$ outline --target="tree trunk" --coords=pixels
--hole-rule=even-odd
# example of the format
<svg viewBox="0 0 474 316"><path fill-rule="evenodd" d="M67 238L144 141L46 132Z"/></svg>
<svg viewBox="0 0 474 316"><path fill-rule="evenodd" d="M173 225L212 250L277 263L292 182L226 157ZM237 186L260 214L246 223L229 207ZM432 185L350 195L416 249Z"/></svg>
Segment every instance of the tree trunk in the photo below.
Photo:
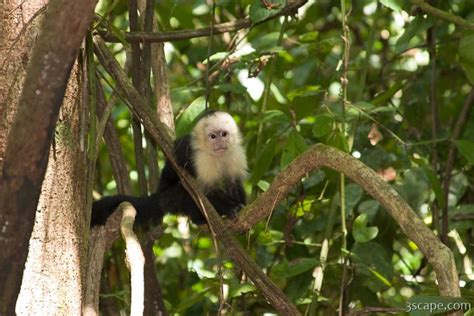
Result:
<svg viewBox="0 0 474 316"><path fill-rule="evenodd" d="M85 224L87 218L84 214L87 195L84 185L84 148L78 151L79 137L85 132L79 128L78 94L77 85L69 87L67 109L63 110L58 129L58 146L53 145L48 165L48 152L69 76L81 42L92 18L95 0L84 0L76 2L56 0L49 2L46 10L42 9L46 1L8 1L2 4L2 26L0 44L1 77L0 82L1 119L0 126L0 163L2 176L0 186L0 247L2 251L0 258L0 315L13 315L28 252L28 241L31 235L35 217L35 209L39 210L36 230L31 241L31 256L24 287L26 293L19 307L27 314L43 314L48 311L44 306L57 307L55 314L62 314L66 310L78 314L71 306L81 306L81 290L82 286L81 267L84 252ZM41 202L38 201L47 164L49 169L48 179L43 185ZM61 296L50 290L62 291ZM40 33L37 27L42 19Z"/></svg>
<svg viewBox="0 0 474 316"><path fill-rule="evenodd" d="M77 69L75 68L69 82L57 126L55 141L51 149L46 175L44 179L33 230L29 246L29 251L24 273L22 285L16 308L17 314L34 315L77 315L81 314L84 273L84 262L87 244L85 239L87 229L86 224L87 212L87 181L89 175L85 174L87 169L87 157L85 149L80 145L85 143L80 139L84 136L81 119L81 89L78 88Z"/></svg>
<svg viewBox="0 0 474 316"><path fill-rule="evenodd" d="M30 58L32 48L39 29L40 22L46 1L39 0L21 1L23 0L0 1L0 10L2 13L0 16L0 122L0 177L2 174L3 164L6 147L6 141L16 112L23 83L26 72L26 66Z"/></svg>

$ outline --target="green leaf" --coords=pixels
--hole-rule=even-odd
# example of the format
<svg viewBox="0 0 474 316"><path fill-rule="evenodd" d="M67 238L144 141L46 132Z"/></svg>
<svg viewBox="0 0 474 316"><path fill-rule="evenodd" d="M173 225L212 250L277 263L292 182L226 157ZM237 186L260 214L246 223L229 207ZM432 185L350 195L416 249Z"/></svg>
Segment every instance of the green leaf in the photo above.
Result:
<svg viewBox="0 0 474 316"><path fill-rule="evenodd" d="M372 222L374 219L380 207L380 205L378 201L374 200L365 200L360 203L358 207L358 212L361 214L366 214L368 219L368 222Z"/></svg>
<svg viewBox="0 0 474 316"><path fill-rule="evenodd" d="M348 152L349 148L347 141L347 140L342 134L339 130L332 130L328 135L326 140L326 144L331 145L331 146L339 149L345 152Z"/></svg>
<svg viewBox="0 0 474 316"><path fill-rule="evenodd" d="M398 91L405 86L405 82L403 81L399 82L397 82L393 85L387 90L379 94L373 99L371 103L376 107L383 105L389 101L396 93ZM359 104L358 102L357 105Z"/></svg>
<svg viewBox="0 0 474 316"><path fill-rule="evenodd" d="M308 86L304 86L300 88L295 89L291 91L287 94L288 99L291 101L297 97L303 97L319 95L322 91L321 86L309 85Z"/></svg>
<svg viewBox="0 0 474 316"><path fill-rule="evenodd" d="M334 122L334 118L331 116L327 114L320 114L322 115L317 115L315 118L314 124L312 132L315 137L320 137L324 136L330 132L332 130Z"/></svg>
<svg viewBox="0 0 474 316"><path fill-rule="evenodd" d="M380 0L380 3L387 7L391 9L392 11L399 12L401 11L401 1L393 0Z"/></svg>
<svg viewBox="0 0 474 316"><path fill-rule="evenodd" d="M471 32L465 32L460 38L458 51L460 59L471 64L474 64L474 53L473 55L474 47L474 34Z"/></svg>
<svg viewBox="0 0 474 316"><path fill-rule="evenodd" d="M271 0L267 2L273 6L270 8L264 5L264 1L258 0L254 0L250 6L249 13L250 18L253 24L262 21L278 12L285 6L286 0Z"/></svg>
<svg viewBox="0 0 474 316"><path fill-rule="evenodd" d="M469 164L474 165L474 142L469 141L465 140L456 140L455 143L459 152L468 160Z"/></svg>
<svg viewBox="0 0 474 316"><path fill-rule="evenodd" d="M355 220L353 224L352 230L352 234L357 243L365 243L375 238L378 234L378 228L376 227L367 227L367 224L368 218L367 214L360 214Z"/></svg>
<svg viewBox="0 0 474 316"><path fill-rule="evenodd" d="M398 39L396 43L395 48L396 53L400 53L408 48L412 38L419 34L425 33L427 29L433 25L433 20L429 17L426 18L421 15L416 16L411 22L405 29L405 31L402 36Z"/></svg>
<svg viewBox="0 0 474 316"><path fill-rule="evenodd" d="M463 204L449 209L449 215L450 219L449 224L450 225L449 229L456 229L460 234L465 231L473 228L474 226L474 204Z"/></svg>
<svg viewBox="0 0 474 316"><path fill-rule="evenodd" d="M207 288L202 291L195 293L193 293L190 295L183 296L183 298L180 303L178 307L176 308L176 312L182 312L186 310L192 306L197 304L203 301L205 296L205 293L210 290Z"/></svg>
<svg viewBox="0 0 474 316"><path fill-rule="evenodd" d="M357 269L361 274L369 278L369 280L375 281L377 282L371 284L379 290L387 289L387 281L392 279L394 274L390 256L387 253L386 249L378 243L374 241L370 241L365 243L355 243L351 250L351 256L353 259Z"/></svg>
<svg viewBox="0 0 474 316"><path fill-rule="evenodd" d="M317 39L319 34L320 33L316 31L312 31L303 34L299 36L299 41L304 43L315 42Z"/></svg>
<svg viewBox="0 0 474 316"><path fill-rule="evenodd" d="M205 97L199 97L193 101L180 116L176 124L176 135L178 138L181 137L189 132L196 119L205 109Z"/></svg>
<svg viewBox="0 0 474 316"><path fill-rule="evenodd" d="M474 65L469 64L461 62L461 66L467 78L472 85L474 85Z"/></svg>
<svg viewBox="0 0 474 316"><path fill-rule="evenodd" d="M430 181L430 184L432 189L435 194L436 200L438 201L438 205L443 209L445 204L445 199L443 191L441 185L441 183L438 177L433 171L433 170L427 167L424 167L423 169L427 176Z"/></svg>
<svg viewBox="0 0 474 316"><path fill-rule="evenodd" d="M263 192L267 191L270 186L270 183L266 181L263 180L259 180L257 184L257 187L261 189Z"/></svg>
<svg viewBox="0 0 474 316"><path fill-rule="evenodd" d="M269 32L271 33L266 33L252 40L251 41L252 47L257 51L264 51L268 52L270 51L274 51L278 52L282 48L278 46L278 40L280 36L280 32Z"/></svg>
<svg viewBox="0 0 474 316"><path fill-rule="evenodd" d="M256 289L255 286L249 283L245 283L243 284L239 284L235 287L231 287L230 292L230 297L232 297L232 298L241 296L243 294L254 292L255 292Z"/></svg>
<svg viewBox="0 0 474 316"><path fill-rule="evenodd" d="M277 142L277 139L273 137L268 140L256 162L255 166L252 171L252 183L255 183L261 180L265 173L269 168L272 162Z"/></svg>
<svg viewBox="0 0 474 316"><path fill-rule="evenodd" d="M302 135L297 132L296 130L292 130L288 137L286 144L281 157L281 161L280 165L281 169L283 169L300 154L305 151L307 147L306 142Z"/></svg>
<svg viewBox="0 0 474 316"><path fill-rule="evenodd" d="M263 113L263 122L269 122L273 124L276 123L289 123L290 121L289 117L283 112L279 110L269 110Z"/></svg>
<svg viewBox="0 0 474 316"><path fill-rule="evenodd" d="M289 278L303 273L313 268L318 264L318 260L314 258L299 258L288 262L284 262L275 266L273 269L273 273L279 277Z"/></svg>
<svg viewBox="0 0 474 316"><path fill-rule="evenodd" d="M471 32L462 35L459 44L458 52L461 65L464 72L471 84L474 84L474 54L472 53L474 50L474 34Z"/></svg>
<svg viewBox="0 0 474 316"><path fill-rule="evenodd" d="M360 200L361 199L364 192L362 188L358 185L354 183L349 183L351 184L346 185L345 190L346 199L345 200L345 204L346 210L347 212L351 211Z"/></svg>
<svg viewBox="0 0 474 316"><path fill-rule="evenodd" d="M214 87L214 88L223 93L231 92L235 94L245 94L247 90L245 87L244 87L239 83L228 83L224 84L221 84Z"/></svg>

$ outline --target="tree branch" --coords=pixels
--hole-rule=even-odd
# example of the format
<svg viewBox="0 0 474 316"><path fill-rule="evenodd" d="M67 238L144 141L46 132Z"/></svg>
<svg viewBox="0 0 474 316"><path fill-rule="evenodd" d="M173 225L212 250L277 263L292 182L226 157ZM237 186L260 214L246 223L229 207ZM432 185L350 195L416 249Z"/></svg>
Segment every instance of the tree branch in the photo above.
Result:
<svg viewBox="0 0 474 316"><path fill-rule="evenodd" d="M131 308L130 315L143 315L144 305L144 268L145 260L141 246L139 241L133 230L133 226L135 221L136 211L132 204L124 202L120 204L119 208L123 209L123 216L121 222L121 234L126 244L126 262L127 266L130 271L131 285Z"/></svg>
<svg viewBox="0 0 474 316"><path fill-rule="evenodd" d="M450 138L452 140L449 147L448 151L448 155L445 168L443 180L443 190L444 198L445 202L443 207L442 226L442 239L446 244L447 240L447 236L449 228L449 221L448 214L449 206L448 199L451 179L452 171L456 154L456 147L453 141L459 138L461 134L461 132L468 117L468 113L474 100L474 88L472 88L465 101L457 118L456 122L453 127L453 131Z"/></svg>
<svg viewBox="0 0 474 316"><path fill-rule="evenodd" d="M443 20L456 24L456 25L470 30L474 30L474 23L468 21L458 16L449 13L434 7L430 5L423 0L410 0L412 4L416 5L423 11Z"/></svg>
<svg viewBox="0 0 474 316"><path fill-rule="evenodd" d="M200 37L210 36L210 34L219 34L236 31L254 26L283 15L291 15L296 14L298 9L308 2L308 0L296 0L292 1L289 1L289 4L276 13L263 20L253 24L250 18L246 18L230 22L218 24L211 27L165 32L125 32L124 37L129 43L140 42L170 42ZM104 30L98 30L99 34L108 42L120 42L120 39L112 33Z"/></svg>
<svg viewBox="0 0 474 316"><path fill-rule="evenodd" d="M276 177L268 190L257 198L252 204L240 212L238 219L232 226L239 231L244 231L249 229L258 222L269 216L276 205L289 194L295 184L305 175L320 167L327 167L342 173L357 183L386 209L399 225L406 236L415 242L431 264L436 274L439 285L440 294L445 296L460 297L460 292L458 282L458 277L453 255L449 248L442 243L392 187L387 183L371 169L355 158L337 149L321 144L313 146L302 154Z"/></svg>

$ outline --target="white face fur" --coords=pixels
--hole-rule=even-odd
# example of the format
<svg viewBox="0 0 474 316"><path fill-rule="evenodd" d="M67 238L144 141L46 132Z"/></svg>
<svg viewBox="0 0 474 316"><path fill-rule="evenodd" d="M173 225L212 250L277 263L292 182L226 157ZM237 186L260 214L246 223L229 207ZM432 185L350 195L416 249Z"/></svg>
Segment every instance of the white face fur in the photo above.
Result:
<svg viewBox="0 0 474 316"><path fill-rule="evenodd" d="M241 144L242 141L240 132L238 127L231 115L225 112L216 112L202 118L196 125L193 130L192 137L192 146L195 152L194 163L198 181L205 187L210 187L222 181L224 177L235 179L241 179L247 175L247 162L245 152Z"/></svg>

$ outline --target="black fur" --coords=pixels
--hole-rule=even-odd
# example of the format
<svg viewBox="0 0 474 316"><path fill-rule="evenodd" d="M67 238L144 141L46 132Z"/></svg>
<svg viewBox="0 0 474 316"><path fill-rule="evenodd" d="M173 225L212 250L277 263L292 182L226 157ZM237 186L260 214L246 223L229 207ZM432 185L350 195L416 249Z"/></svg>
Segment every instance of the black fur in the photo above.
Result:
<svg viewBox="0 0 474 316"><path fill-rule="evenodd" d="M121 202L128 201L134 206L137 212L136 223L140 224L151 223L161 223L164 213L180 214L188 216L194 223L200 225L206 222L199 208L194 202L191 197L182 185L181 180L167 160L161 174L157 192L147 197L135 197L123 195L109 196L94 202L92 208L92 213L91 226L100 225L104 225L107 219L118 206ZM222 179L221 185L206 192L206 196L216 209L219 214L228 216L233 218L246 202L245 194L241 179ZM193 162L193 151L191 147L191 136L188 135L177 140L174 147L174 153L178 164L189 172L194 178L196 175Z"/></svg>

